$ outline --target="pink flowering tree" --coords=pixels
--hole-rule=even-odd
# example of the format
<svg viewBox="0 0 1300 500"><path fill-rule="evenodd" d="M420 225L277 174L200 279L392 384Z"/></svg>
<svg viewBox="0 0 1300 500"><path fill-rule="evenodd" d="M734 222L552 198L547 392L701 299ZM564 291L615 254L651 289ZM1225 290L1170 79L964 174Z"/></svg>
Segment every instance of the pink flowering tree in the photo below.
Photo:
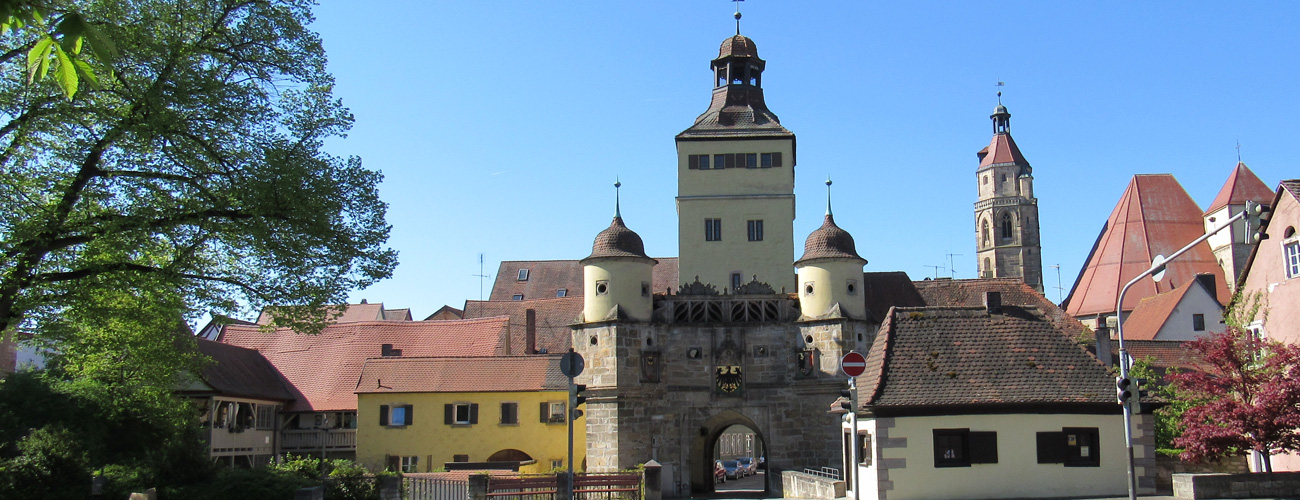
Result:
<svg viewBox="0 0 1300 500"><path fill-rule="evenodd" d="M1198 370L1169 375L1179 393L1193 404L1182 415L1183 434L1174 440L1175 445L1184 449L1181 458L1194 462L1244 455L1252 450L1262 453L1266 471L1272 472L1270 455L1300 450L1300 346L1259 338L1244 329L1229 326L1227 330L1189 343L1189 347L1202 360Z"/></svg>

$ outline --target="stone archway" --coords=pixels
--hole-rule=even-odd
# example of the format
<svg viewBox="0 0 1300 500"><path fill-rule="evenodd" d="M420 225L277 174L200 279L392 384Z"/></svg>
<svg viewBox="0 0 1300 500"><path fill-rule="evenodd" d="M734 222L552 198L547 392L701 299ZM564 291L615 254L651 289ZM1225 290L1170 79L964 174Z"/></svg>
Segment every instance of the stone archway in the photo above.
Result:
<svg viewBox="0 0 1300 500"><path fill-rule="evenodd" d="M771 458L767 439L759 426L747 416L734 410L724 410L705 421L691 441L690 450L690 483L692 492L701 493L709 493L714 491L714 484L713 480L715 447L720 436L728 428L734 426L742 426L753 430L762 450ZM771 474L764 474L764 493L771 492Z"/></svg>

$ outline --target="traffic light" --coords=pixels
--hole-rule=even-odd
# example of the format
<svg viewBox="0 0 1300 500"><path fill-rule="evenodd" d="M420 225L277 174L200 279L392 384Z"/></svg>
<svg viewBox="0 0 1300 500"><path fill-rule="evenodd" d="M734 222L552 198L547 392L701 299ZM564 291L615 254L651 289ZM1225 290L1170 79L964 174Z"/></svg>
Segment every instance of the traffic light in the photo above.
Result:
<svg viewBox="0 0 1300 500"><path fill-rule="evenodd" d="M587 387L585 384L570 384L570 417L571 421L583 416L584 412L578 408L578 406L584 404L587 399L586 395L583 394Z"/></svg>
<svg viewBox="0 0 1300 500"><path fill-rule="evenodd" d="M1266 205L1256 202L1247 200L1245 205L1246 219L1246 225L1244 233L1244 243L1248 245L1253 245L1269 237L1265 231L1271 216L1271 209Z"/></svg>
<svg viewBox="0 0 1300 500"><path fill-rule="evenodd" d="M841 408L850 412L855 411L856 399L855 391L848 389L840 390L840 395L843 399L839 404Z"/></svg>
<svg viewBox="0 0 1300 500"><path fill-rule="evenodd" d="M1124 377L1116 377L1117 400L1120 405L1128 405L1133 397L1132 380Z"/></svg>
<svg viewBox="0 0 1300 500"><path fill-rule="evenodd" d="M1141 399L1149 394L1145 388L1148 379L1137 378L1133 378L1131 387L1133 396L1129 403L1132 414L1138 414L1142 413L1141 406Z"/></svg>

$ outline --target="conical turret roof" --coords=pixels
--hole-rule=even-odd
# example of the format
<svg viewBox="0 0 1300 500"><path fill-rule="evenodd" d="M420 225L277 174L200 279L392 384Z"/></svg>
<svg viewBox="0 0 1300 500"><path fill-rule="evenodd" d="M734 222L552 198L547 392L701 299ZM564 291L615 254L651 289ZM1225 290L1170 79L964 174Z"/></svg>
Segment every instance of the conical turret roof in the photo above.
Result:
<svg viewBox="0 0 1300 500"><path fill-rule="evenodd" d="M625 258L636 258L653 260L645 254L643 241L637 233L627 228L620 216L615 216L610 226L598 234L594 241L592 254L585 259L620 257Z"/></svg>
<svg viewBox="0 0 1300 500"><path fill-rule="evenodd" d="M1246 201L1253 201L1266 204L1271 202L1274 196L1274 191L1268 188L1243 162L1239 162L1235 167L1222 188L1205 213L1208 214L1228 205L1244 205Z"/></svg>
<svg viewBox="0 0 1300 500"><path fill-rule="evenodd" d="M846 231L836 225L830 213L825 216L823 225L808 236L805 243L805 254L795 263L796 267L809 260L829 258L844 258L862 260L865 264L866 260L857 254L853 237Z"/></svg>

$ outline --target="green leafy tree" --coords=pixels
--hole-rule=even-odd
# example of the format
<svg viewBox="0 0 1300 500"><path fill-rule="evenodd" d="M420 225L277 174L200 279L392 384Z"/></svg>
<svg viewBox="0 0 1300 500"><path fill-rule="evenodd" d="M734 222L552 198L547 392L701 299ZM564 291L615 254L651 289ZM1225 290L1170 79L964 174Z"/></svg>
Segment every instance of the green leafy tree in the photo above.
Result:
<svg viewBox="0 0 1300 500"><path fill-rule="evenodd" d="M48 2L40 0L0 0L0 36L16 42L0 56L0 62L6 62L26 53L27 78L29 83L51 77L69 100L76 95L80 84L84 80L94 86L99 84L99 74L112 75L111 66L117 55L116 46L95 24L91 23L79 12L60 2ZM88 44L91 51L82 51Z"/></svg>
<svg viewBox="0 0 1300 500"><path fill-rule="evenodd" d="M381 174L362 168L359 159L334 157L322 151L323 140L343 135L353 118L331 94L332 83L318 36L304 26L310 22L310 2L302 0L87 0L59 4L64 12L74 12L116 49L113 75L67 99L62 86L50 82L27 84L28 64L16 57L0 60L0 193L0 331L9 339L17 327L27 330L38 340L73 342L86 318L72 318L80 307L104 307L106 295L120 290L163 299L164 305L139 311L172 320L210 311L233 315L273 304L307 306L278 309L277 324L309 332L319 328L329 311L323 305L342 302L347 292L391 275L396 253L384 246L389 230L377 192ZM36 43L21 30L0 38L9 53Z"/></svg>

